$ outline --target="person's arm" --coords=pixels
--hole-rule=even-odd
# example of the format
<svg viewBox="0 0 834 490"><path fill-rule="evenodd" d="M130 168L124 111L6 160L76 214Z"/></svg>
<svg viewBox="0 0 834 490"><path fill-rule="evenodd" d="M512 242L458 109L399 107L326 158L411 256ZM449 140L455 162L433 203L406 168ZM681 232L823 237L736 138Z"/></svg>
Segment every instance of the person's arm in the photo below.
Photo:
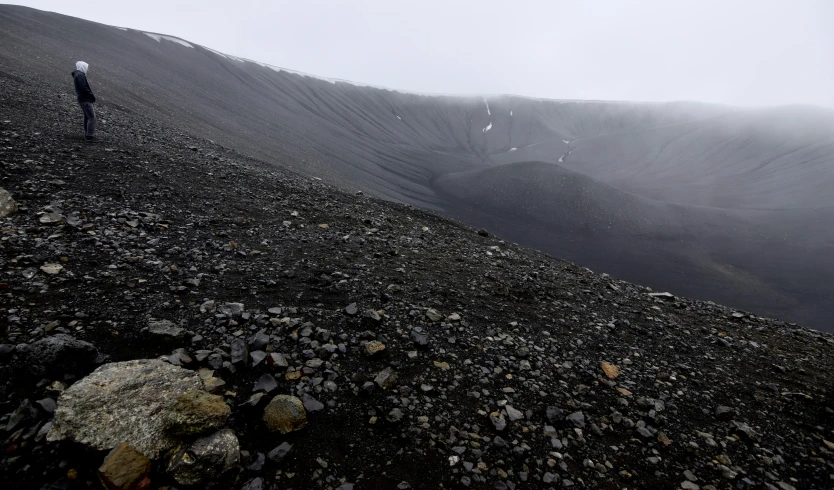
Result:
<svg viewBox="0 0 834 490"><path fill-rule="evenodd" d="M89 95L92 100L92 102L96 102L96 98L92 91L88 81L86 78L85 74L83 79L84 85L83 89L85 93Z"/></svg>

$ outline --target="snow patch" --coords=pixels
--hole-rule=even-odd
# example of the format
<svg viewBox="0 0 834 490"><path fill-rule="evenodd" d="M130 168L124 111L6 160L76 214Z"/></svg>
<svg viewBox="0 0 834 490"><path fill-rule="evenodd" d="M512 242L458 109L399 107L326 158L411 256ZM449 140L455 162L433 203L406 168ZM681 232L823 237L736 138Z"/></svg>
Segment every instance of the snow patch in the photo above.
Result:
<svg viewBox="0 0 834 490"><path fill-rule="evenodd" d="M491 114L487 99L486 97L483 97L484 103L485 103L488 115L492 115Z"/></svg>
<svg viewBox="0 0 834 490"><path fill-rule="evenodd" d="M161 43L162 39L176 43L189 48L193 48L193 46L187 42L181 39L171 36L161 35L152 33L144 32L144 34Z"/></svg>
<svg viewBox="0 0 834 490"><path fill-rule="evenodd" d="M508 150L511 152L515 151L518 149L515 147L513 147Z"/></svg>
<svg viewBox="0 0 834 490"><path fill-rule="evenodd" d="M570 144L570 140L561 140L566 144Z"/></svg>
<svg viewBox="0 0 834 490"><path fill-rule="evenodd" d="M236 61L243 62L248 61L248 60L241 58L236 57L229 55L227 55L218 51L202 46L205 49L215 54L224 58L229 59ZM262 64L258 63L262 66L267 66Z"/></svg>
<svg viewBox="0 0 834 490"><path fill-rule="evenodd" d="M128 29L123 27L118 27L114 26L114 28L120 30L124 31L128 31Z"/></svg>
<svg viewBox="0 0 834 490"><path fill-rule="evenodd" d="M402 120L402 118L401 117L397 115L396 117L400 120Z"/></svg>
<svg viewBox="0 0 834 490"><path fill-rule="evenodd" d="M510 114L511 118L513 116L513 112L511 109Z"/></svg>
<svg viewBox="0 0 834 490"><path fill-rule="evenodd" d="M560 157L558 161L559 163L563 163L564 161L564 159L565 155L564 155L560 156Z"/></svg>
<svg viewBox="0 0 834 490"><path fill-rule="evenodd" d="M492 123L490 122L488 126L483 129L484 134L492 128Z"/></svg>

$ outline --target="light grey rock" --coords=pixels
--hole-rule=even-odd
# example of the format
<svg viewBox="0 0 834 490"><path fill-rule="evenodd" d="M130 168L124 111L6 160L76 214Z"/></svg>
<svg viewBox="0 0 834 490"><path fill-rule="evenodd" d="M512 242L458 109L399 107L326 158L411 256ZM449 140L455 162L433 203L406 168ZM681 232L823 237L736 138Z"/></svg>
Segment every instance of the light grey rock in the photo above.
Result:
<svg viewBox="0 0 834 490"><path fill-rule="evenodd" d="M206 437L198 439L193 444L180 446L169 460L167 471L179 484L189 486L202 485L218 477L236 465L240 459L240 449L239 442L234 432L229 429L224 429Z"/></svg>
<svg viewBox="0 0 834 490"><path fill-rule="evenodd" d="M225 303L217 307L217 311L230 317L235 318L240 317L244 310L244 304L240 303Z"/></svg>
<svg viewBox="0 0 834 490"><path fill-rule="evenodd" d="M350 316L354 316L358 314L358 308L356 303L352 303L345 307L345 313Z"/></svg>
<svg viewBox="0 0 834 490"><path fill-rule="evenodd" d="M499 412L494 412L489 415L490 420L497 431L502 431L506 428L507 424L506 420L503 414Z"/></svg>
<svg viewBox="0 0 834 490"><path fill-rule="evenodd" d="M443 317L437 310L433 309L428 309L426 312L426 317L433 322L437 322L444 318Z"/></svg>
<svg viewBox="0 0 834 490"><path fill-rule="evenodd" d="M11 195L6 189L0 188L0 218L4 218L9 216L13 214L18 211L17 205Z"/></svg>
<svg viewBox="0 0 834 490"><path fill-rule="evenodd" d="M148 333L158 338L181 339L185 336L186 331L169 320L162 320L158 321L152 321L148 322Z"/></svg>
<svg viewBox="0 0 834 490"><path fill-rule="evenodd" d="M379 372L375 378L374 381L378 386L384 390L388 390L392 388L396 385L397 379L397 374L391 367L387 367Z"/></svg>
<svg viewBox="0 0 834 490"><path fill-rule="evenodd" d="M203 384L197 373L157 360L135 360L104 365L68 388L59 396L52 427L47 436L48 442L69 439L99 450L111 449L122 442L126 442L151 459L156 459L163 453L177 446L180 442L167 430L169 413L181 395L191 390L203 390Z"/></svg>

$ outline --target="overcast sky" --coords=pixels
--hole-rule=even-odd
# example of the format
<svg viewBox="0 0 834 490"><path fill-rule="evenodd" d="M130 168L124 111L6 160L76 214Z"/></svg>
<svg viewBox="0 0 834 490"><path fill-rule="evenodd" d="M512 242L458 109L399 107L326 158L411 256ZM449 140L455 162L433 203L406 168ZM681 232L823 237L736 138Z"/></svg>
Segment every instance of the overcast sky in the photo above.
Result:
<svg viewBox="0 0 834 490"><path fill-rule="evenodd" d="M516 94L552 98L656 101L689 100L745 105L767 105L801 103L834 106L834 0L656 0L534 1L393 0L307 1L203 0L195 1L34 0L11 2L109 24L173 35L230 54L318 75L422 92L464 94Z"/></svg>

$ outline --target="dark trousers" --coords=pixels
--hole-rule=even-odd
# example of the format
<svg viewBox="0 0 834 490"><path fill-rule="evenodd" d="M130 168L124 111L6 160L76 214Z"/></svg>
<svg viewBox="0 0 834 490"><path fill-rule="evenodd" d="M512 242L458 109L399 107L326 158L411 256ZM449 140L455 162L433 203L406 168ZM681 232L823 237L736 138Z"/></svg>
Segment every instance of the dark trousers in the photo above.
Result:
<svg viewBox="0 0 834 490"><path fill-rule="evenodd" d="M86 138L90 138L94 136L95 132L95 115L93 103L87 102L78 102L83 112L84 118L84 130Z"/></svg>

